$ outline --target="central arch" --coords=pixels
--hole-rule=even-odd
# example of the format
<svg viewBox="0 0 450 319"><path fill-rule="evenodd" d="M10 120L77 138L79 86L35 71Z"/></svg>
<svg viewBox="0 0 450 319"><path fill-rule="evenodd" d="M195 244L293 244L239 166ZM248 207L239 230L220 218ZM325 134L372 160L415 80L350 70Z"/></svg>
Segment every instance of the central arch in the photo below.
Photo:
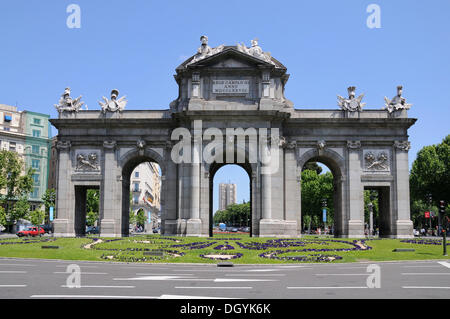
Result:
<svg viewBox="0 0 450 319"><path fill-rule="evenodd" d="M227 165L236 165L244 169L247 174L248 174L249 182L250 206L250 222L249 220L250 225L253 225L253 220L254 212L253 214L252 195L252 166L248 163L219 163L213 162L209 167L209 227L209 236L213 237L214 210L213 206L213 202L214 194L213 195L214 187L214 177L218 170L223 167ZM250 227L250 238L252 235L253 227Z"/></svg>
<svg viewBox="0 0 450 319"><path fill-rule="evenodd" d="M134 150L130 151L123 156L120 162L122 169L121 182L122 180L122 198L121 202L122 206L121 221L121 230L122 236L129 236L129 222L130 200L130 180L132 172L139 164L147 162L153 162L159 165L161 172L161 191L160 198L161 206L164 202L165 193L164 188L165 188L164 177L166 169L162 157L156 152L150 149L144 150ZM161 218L164 213L164 209L161 209Z"/></svg>
<svg viewBox="0 0 450 319"><path fill-rule="evenodd" d="M333 176L333 194L334 216L334 237L341 237L347 233L343 206L344 201L343 196L344 196L343 192L344 188L343 186L344 180L343 172L345 171L345 161L340 155L333 151L328 149L323 150L313 149L303 154L299 159L297 164L300 172L307 162L319 162L325 164L330 170Z"/></svg>

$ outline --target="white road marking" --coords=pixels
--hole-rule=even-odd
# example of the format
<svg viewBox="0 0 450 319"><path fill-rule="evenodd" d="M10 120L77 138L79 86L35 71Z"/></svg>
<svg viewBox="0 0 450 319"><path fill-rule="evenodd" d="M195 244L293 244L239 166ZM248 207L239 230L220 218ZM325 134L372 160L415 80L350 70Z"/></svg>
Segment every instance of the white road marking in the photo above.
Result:
<svg viewBox="0 0 450 319"><path fill-rule="evenodd" d="M0 271L0 273L9 273L7 274L19 273L24 274L22 273L27 273L27 271Z"/></svg>
<svg viewBox="0 0 450 319"><path fill-rule="evenodd" d="M229 273L231 274L225 274L225 276L262 276L260 277L265 276L271 277L280 276L286 276L286 274L235 274Z"/></svg>
<svg viewBox="0 0 450 319"><path fill-rule="evenodd" d="M402 286L402 288L407 289L450 289L450 287L434 286Z"/></svg>
<svg viewBox="0 0 450 319"><path fill-rule="evenodd" d="M24 264L4 264L0 262L0 266L11 266L26 267L36 267L36 265Z"/></svg>
<svg viewBox="0 0 450 319"><path fill-rule="evenodd" d="M450 268L450 263L446 262L437 262L440 264L448 268Z"/></svg>
<svg viewBox="0 0 450 319"><path fill-rule="evenodd" d="M112 280L125 280L134 281L132 280L141 281L171 281L169 280L176 281L201 281L224 282L235 282L256 281L276 281L278 280L266 279L254 279L232 278L219 278L211 279L201 278L197 278L193 277L189 278L188 277L184 278L181 276L143 276L145 277L123 278L115 278Z"/></svg>
<svg viewBox="0 0 450 319"><path fill-rule="evenodd" d="M135 286L98 286L86 285L82 285L84 286L76 287L75 289L84 288L129 288L127 289L135 288ZM61 287L66 288L74 289L74 288L75 287L70 287L66 285L61 285Z"/></svg>
<svg viewBox="0 0 450 319"><path fill-rule="evenodd" d="M221 287L217 286L213 287L214 286L209 287L201 286L192 287L184 286L177 286L174 288L179 289L222 289L253 289L253 287L227 287L223 286Z"/></svg>
<svg viewBox="0 0 450 319"><path fill-rule="evenodd" d="M363 286L359 287L358 286L354 286L352 287L285 287L288 289L365 289L369 288L367 286Z"/></svg>
<svg viewBox="0 0 450 319"><path fill-rule="evenodd" d="M232 298L217 297L213 297L207 296L209 297L203 296L198 296L180 295L162 295L158 298L161 299L234 299Z"/></svg>
<svg viewBox="0 0 450 319"><path fill-rule="evenodd" d="M27 285L0 285L0 288L16 288L27 287Z"/></svg>
<svg viewBox="0 0 450 319"><path fill-rule="evenodd" d="M450 275L450 273L402 273L402 275Z"/></svg>
<svg viewBox="0 0 450 319"><path fill-rule="evenodd" d="M96 299L158 299L158 297L150 296L127 296L107 295L33 295L29 297L32 298L80 298L87 299L85 298Z"/></svg>
<svg viewBox="0 0 450 319"><path fill-rule="evenodd" d="M333 274L327 274L323 273L325 274L314 274L317 276L367 276L370 274L368 273L364 273L348 274L341 274L337 273Z"/></svg>
<svg viewBox="0 0 450 319"><path fill-rule="evenodd" d="M108 275L108 273L104 273L88 272L81 272L80 275ZM72 274L72 272L54 272L54 274Z"/></svg>

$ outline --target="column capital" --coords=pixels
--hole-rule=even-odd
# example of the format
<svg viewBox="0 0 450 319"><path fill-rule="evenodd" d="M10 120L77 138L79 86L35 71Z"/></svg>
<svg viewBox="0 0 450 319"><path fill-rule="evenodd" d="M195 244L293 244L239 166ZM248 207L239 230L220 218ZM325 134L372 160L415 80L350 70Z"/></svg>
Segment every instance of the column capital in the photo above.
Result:
<svg viewBox="0 0 450 319"><path fill-rule="evenodd" d="M66 151L70 149L71 147L71 142L69 141L58 141L56 145L57 149L60 150L66 150Z"/></svg>
<svg viewBox="0 0 450 319"><path fill-rule="evenodd" d="M395 141L394 143L394 147L399 150L408 152L410 150L411 146L410 142L408 141Z"/></svg>
<svg viewBox="0 0 450 319"><path fill-rule="evenodd" d="M115 141L104 141L103 143L103 147L106 149L110 150L114 150L117 145L117 142Z"/></svg>
<svg viewBox="0 0 450 319"><path fill-rule="evenodd" d="M357 140L355 141L347 141L347 148L352 150L356 150L361 148L361 141Z"/></svg>

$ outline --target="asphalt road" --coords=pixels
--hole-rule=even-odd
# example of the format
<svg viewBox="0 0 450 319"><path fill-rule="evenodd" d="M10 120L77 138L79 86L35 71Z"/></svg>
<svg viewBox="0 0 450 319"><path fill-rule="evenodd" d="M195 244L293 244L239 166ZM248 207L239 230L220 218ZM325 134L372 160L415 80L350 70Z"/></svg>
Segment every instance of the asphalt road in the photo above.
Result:
<svg viewBox="0 0 450 319"><path fill-rule="evenodd" d="M234 267L218 267L214 265L178 264L135 264L96 262L0 258L0 299L26 298L37 299L81 299L110 299L114 298L129 299L142 298L146 299L209 298L288 299L344 298L349 299L382 298L423 299L450 298L450 260L336 264L266 265L234 265Z"/></svg>

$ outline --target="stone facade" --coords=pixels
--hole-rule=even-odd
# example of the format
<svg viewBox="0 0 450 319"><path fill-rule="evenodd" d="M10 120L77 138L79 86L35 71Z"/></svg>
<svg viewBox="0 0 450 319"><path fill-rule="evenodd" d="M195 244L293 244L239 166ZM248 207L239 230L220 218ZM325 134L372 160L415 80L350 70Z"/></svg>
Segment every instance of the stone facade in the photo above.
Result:
<svg viewBox="0 0 450 319"><path fill-rule="evenodd" d="M179 86L179 94L167 110L120 111L82 110L78 112L62 112L51 122L58 130L57 218L54 223L55 234L62 236L77 236L77 216L85 213L76 200L83 199L83 189L94 186L100 188L100 236L128 236L130 176L134 168L142 162L151 161L159 164L162 172L161 199L161 233L165 235L208 236L212 234L212 182L215 172L225 164L232 163L242 166L250 176L251 230L253 236L299 237L301 233L301 169L310 160L324 162L334 174L335 232L336 237L364 237L364 213L363 190L376 187L382 195L383 225L379 235L386 237L412 237L412 227L409 207L408 164L408 129L416 120L408 118L406 109L389 112L385 110L362 110L359 96L355 109L309 110L295 109L291 101L285 98L284 89L289 76L281 63L261 50L253 41L252 51L238 46L224 46L214 49L208 48L203 37L200 52L176 68L175 79ZM184 138L189 138L190 152L180 146ZM84 154L85 165L80 165L79 154ZM352 95L347 102L353 106ZM221 141L220 147L212 147Z"/></svg>

